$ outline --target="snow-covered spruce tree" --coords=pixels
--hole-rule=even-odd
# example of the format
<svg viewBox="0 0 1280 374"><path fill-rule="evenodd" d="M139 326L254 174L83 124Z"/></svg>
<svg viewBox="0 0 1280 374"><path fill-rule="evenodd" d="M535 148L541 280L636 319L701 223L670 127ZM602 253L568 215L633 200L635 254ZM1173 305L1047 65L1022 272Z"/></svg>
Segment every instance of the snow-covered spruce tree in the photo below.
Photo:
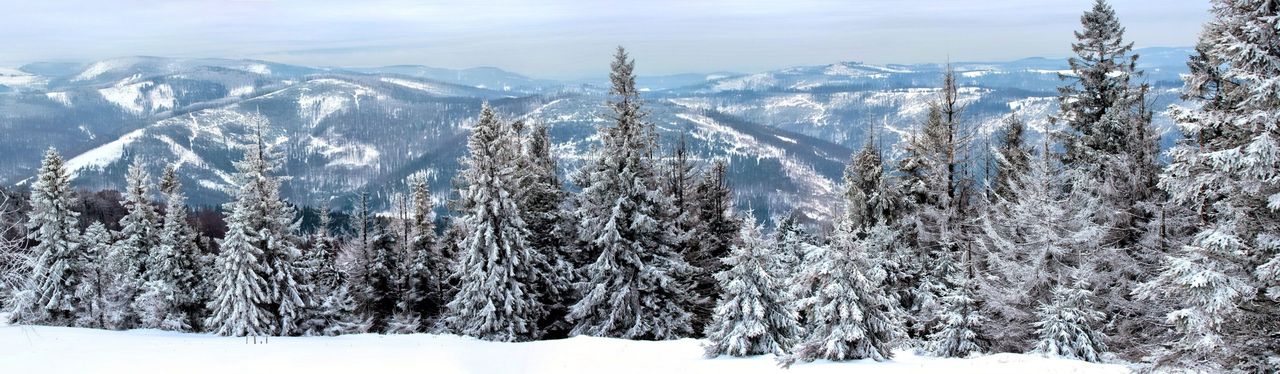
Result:
<svg viewBox="0 0 1280 374"><path fill-rule="evenodd" d="M439 250L435 224L434 201L428 186L426 175L411 178L411 188L412 212L411 216L412 238L410 248L408 272L408 288L409 294L406 301L410 307L422 320L422 327L431 326L442 311L445 302L442 297L443 277L447 271L442 254Z"/></svg>
<svg viewBox="0 0 1280 374"><path fill-rule="evenodd" d="M572 243L575 226L566 207L567 193L559 176L557 161L553 153L549 130L545 124L536 121L525 136L521 136L523 151L520 160L521 168L519 205L522 217L528 229L527 243L532 251L541 255L544 259L536 264L546 264L544 268L534 270L541 280L532 291L538 293L538 301L545 307L545 313L538 326L545 337L562 337L568 334L568 326L564 319L572 302L572 288L574 280L573 257L575 253Z"/></svg>
<svg viewBox="0 0 1280 374"><path fill-rule="evenodd" d="M1013 188L1012 183L1030 170L1031 152L1025 143L1025 136L1026 124L1015 114L1011 114L1004 119L1000 135L1000 142L997 148L992 151L995 161L995 175L989 177L995 179L993 193L1002 197L1011 202L1016 202L1018 191Z"/></svg>
<svg viewBox="0 0 1280 374"><path fill-rule="evenodd" d="M942 357L966 357L983 351L983 347L987 345L981 333L986 322L977 303L974 285L969 274L961 272L955 274L958 279L953 280L954 287L948 290L942 300L942 314L939 320L939 329L929 336L929 350L931 354ZM968 265L972 259L964 258L961 262Z"/></svg>
<svg viewBox="0 0 1280 374"><path fill-rule="evenodd" d="M901 278L909 280L911 288L904 303L909 305L908 312L912 317L908 331L912 338L924 339L934 332L941 312L942 298L953 285L949 283L958 253L972 245L973 236L969 224L973 219L972 205L973 181L969 174L968 151L972 136L971 129L959 120L963 110L959 102L959 92L952 69L948 68L944 75L940 96L931 106L919 132L908 139L905 147L906 155L900 162L903 175L900 190L908 197L906 202L912 213L896 224L907 246L917 253L907 253L902 259L916 263L902 264L905 269L917 274L904 273Z"/></svg>
<svg viewBox="0 0 1280 374"><path fill-rule="evenodd" d="M991 198L980 221L983 234L983 262L987 275L978 279L979 295L983 302L984 313L990 322L984 330L994 343L993 350L1007 352L1022 352L1028 349L1024 344L1034 338L1032 310L1049 300L1053 289L1068 282L1095 257L1103 230L1094 220L1099 205L1096 198L1083 189L1073 187L1083 179L1080 171L1055 167L1053 157L1042 152L1039 158L1033 160L1028 174L1006 176L1012 189L1019 192L1016 201L997 194Z"/></svg>
<svg viewBox="0 0 1280 374"><path fill-rule="evenodd" d="M583 188L577 199L578 237L585 251L596 258L583 269L583 280L579 283L582 297L570 310L568 318L574 326L570 334L639 339L663 340L688 336L692 331L690 305L691 285L681 282L692 269L672 246L675 236L672 222L659 221L670 203L669 197L662 194L656 179L653 155L655 137L653 125L645 121L635 83L634 64L620 47L611 66L612 98L608 105L613 112L612 124L598 128L600 142L593 150L590 158L575 176L575 183Z"/></svg>
<svg viewBox="0 0 1280 374"><path fill-rule="evenodd" d="M15 295L22 290L30 274L30 267L33 263L28 246L25 242L24 227L27 222L26 214L22 210L23 200L27 200L25 196L21 196L10 189L0 188L0 232L13 233L12 235L0 235L0 309L11 313L16 305Z"/></svg>
<svg viewBox="0 0 1280 374"><path fill-rule="evenodd" d="M1211 371L1280 372L1277 356L1280 313L1280 230L1280 179L1275 178L1280 167L1277 145L1280 133L1280 5L1273 1L1216 1L1212 2L1212 18L1205 26L1183 90L1190 105L1172 107L1172 116L1188 138L1169 152L1172 161L1160 178L1160 187L1169 193L1172 202L1188 207L1195 215L1199 227L1189 244L1169 256L1157 277L1139 286L1138 293L1146 298L1172 303L1175 309L1166 316L1176 335L1165 350L1156 352L1158 365Z"/></svg>
<svg viewBox="0 0 1280 374"><path fill-rule="evenodd" d="M71 325L74 321L77 304L76 291L82 257L78 236L77 221L78 213L72 210L74 193L70 185L70 179L61 156L51 147L46 153L31 189L30 200L31 210L27 220L28 238L36 243L31 250L32 260L31 270L24 287L14 298L16 302L13 321L32 324Z"/></svg>
<svg viewBox="0 0 1280 374"><path fill-rule="evenodd" d="M264 251L255 244L259 241L258 233L249 228L251 209L238 201L231 206L231 212L227 218L228 228L226 235L220 242L220 250L216 265L221 271L220 276L215 281L216 288L209 306L211 313L204 325L213 333L226 336L259 336L272 335L276 330L273 317L266 304L269 299L269 286L264 276L266 272L260 261ZM248 202L249 196L237 196ZM241 188L241 194L245 194L247 188Z"/></svg>
<svg viewBox="0 0 1280 374"><path fill-rule="evenodd" d="M237 190L234 195L235 200L228 204L227 232L220 244L220 253L216 266L222 270L210 308L212 312L206 323L210 330L221 335L289 335L299 333L298 325L303 322L305 303L309 302L311 290L299 265L301 261L294 209L282 199L279 192L280 180L273 175L276 168L272 161L277 157L265 142L260 124L256 128L254 141L247 146L244 160L237 163Z"/></svg>
<svg viewBox="0 0 1280 374"><path fill-rule="evenodd" d="M125 198L123 204L127 212L120 222L121 229L119 239L108 256L108 269L113 278L108 291L109 299L108 323L111 328L126 329L138 327L159 328L158 324L142 325L142 313L147 305L135 304L141 297L146 279L143 275L153 266L151 253L159 243L159 218L150 199L150 178L140 161L135 161L129 168L126 178ZM146 322L156 322L152 319Z"/></svg>
<svg viewBox="0 0 1280 374"><path fill-rule="evenodd" d="M721 261L731 253L731 247L738 236L739 227L743 224L732 213L732 192L728 186L726 177L727 165L723 160L717 160L696 184L693 190L695 221L693 228L688 234L697 243L691 243L684 254L686 261L698 270L693 274L694 291L698 300L693 310L695 334L701 335L703 328L709 323L714 311L721 289L714 276L728 267Z"/></svg>
<svg viewBox="0 0 1280 374"><path fill-rule="evenodd" d="M1095 0L1093 8L1081 16L1082 30L1075 32L1076 42L1071 44L1076 56L1067 59L1073 74L1062 74L1060 78L1070 83L1059 88L1059 114L1055 117L1065 125L1069 133L1063 136L1066 152L1063 156L1065 163L1070 166L1098 165L1098 156L1123 153L1128 125L1117 122L1103 122L1103 117L1120 102L1127 100L1131 93L1130 80L1135 74L1134 68L1137 56L1132 54L1132 43L1126 43L1123 39L1124 30L1111 6L1104 0Z"/></svg>
<svg viewBox="0 0 1280 374"><path fill-rule="evenodd" d="M795 281L814 291L798 303L798 307L807 310L805 327L807 336L793 348L791 355L782 359L783 365L788 365L796 360L811 361L816 359L845 360L870 358L879 361L891 358L891 347L894 340L903 334L896 306L883 290L884 273L873 264L856 234L857 230L849 220L841 218L832 236L830 246L806 257L803 268Z"/></svg>
<svg viewBox="0 0 1280 374"><path fill-rule="evenodd" d="M784 284L791 285L789 279L797 273L803 261L808 237L798 220L797 212L789 212L777 223L773 235L774 251L778 259L779 264L775 272L775 277Z"/></svg>
<svg viewBox="0 0 1280 374"><path fill-rule="evenodd" d="M1148 267L1141 263L1153 261L1159 255L1141 244L1152 215L1152 207L1161 197L1156 195L1157 153L1156 131L1151 124L1152 113L1147 107L1146 86L1132 83L1142 72L1135 70L1137 56L1132 53L1132 44L1124 41L1124 30L1111 6L1103 0L1099 0L1081 18L1082 30L1077 32L1072 48L1076 55L1068 61L1074 73L1061 76L1068 83L1059 89L1060 113L1053 118L1066 126L1058 136L1064 144L1063 162L1067 168L1082 170L1087 181L1076 186L1090 191L1102 205L1095 220L1104 225L1107 250L1099 252L1089 282L1113 319L1108 325L1115 339L1125 342L1142 339L1132 336L1155 328L1145 316L1150 309L1136 302L1129 293L1136 280L1150 277ZM1123 347L1136 346L1127 342Z"/></svg>
<svg viewBox="0 0 1280 374"><path fill-rule="evenodd" d="M845 210L843 218L851 222L856 231L855 236L862 241L869 259L885 274L884 286L889 297L905 309L909 308L913 300L914 286L922 273L925 264L913 255L912 249L902 245L899 222L903 215L901 198L890 187L890 176L885 173L881 150L872 133L861 150L854 154L843 175Z"/></svg>
<svg viewBox="0 0 1280 374"><path fill-rule="evenodd" d="M545 262L545 257L531 248L527 240L529 232L521 216L517 198L517 149L511 135L486 103L468 141L469 154L464 160L464 169L461 174L466 186L463 192L463 214L460 218L464 236L461 243L456 271L460 289L448 304L442 322L449 331L492 341L519 341L537 337L537 323L546 311L537 299L538 274L530 274L542 268L537 262Z"/></svg>
<svg viewBox="0 0 1280 374"><path fill-rule="evenodd" d="M698 180L696 167L685 135L682 131L666 158L667 162L660 164L659 181L662 193L671 199L659 220L671 223L672 233L671 247L684 258L687 263L692 263L694 258L698 256L700 241L697 230L699 221L695 190ZM684 308L691 311L709 311L708 307L716 300L696 297L686 298ZM703 272L695 271L684 275L677 281L692 285ZM577 263L579 269L585 267L590 261ZM701 327L694 324L695 328Z"/></svg>
<svg viewBox="0 0 1280 374"><path fill-rule="evenodd" d="M772 241L764 235L754 216L750 213L743 217L739 236L730 255L722 260L729 267L715 275L722 289L712 320L706 330L709 342L706 346L706 357L716 357L723 354L734 356L745 356L772 353L782 356L800 336L802 330L798 324L798 317L785 291L785 280L777 277L776 269L782 265Z"/></svg>
<svg viewBox="0 0 1280 374"><path fill-rule="evenodd" d="M316 230L311 236L310 251L307 256L308 272L314 289L315 301L310 307L310 318L303 328L306 335L338 335L352 333L365 333L371 329L372 321L361 318L355 299L352 295L347 275L339 268L337 252L339 246L338 239L332 236L332 213L330 205L327 201L320 209L319 220Z"/></svg>
<svg viewBox="0 0 1280 374"><path fill-rule="evenodd" d="M350 261L347 261L351 286L351 292L356 301L359 313L371 322L371 328L384 325L389 312L379 312L376 306L376 291L373 287L373 282L372 278L375 274L376 258L373 245L378 236L376 220L370 206L370 194L368 190L363 190L356 196L350 221L352 229L351 237L345 241L342 251Z"/></svg>
<svg viewBox="0 0 1280 374"><path fill-rule="evenodd" d="M1101 322L1106 315L1096 309L1091 299L1093 295L1086 284L1080 283L1055 285L1051 298L1038 308L1036 313L1038 320L1034 324L1038 338L1031 351L1045 355L1095 362L1100 361L1107 348L1102 336L1095 326Z"/></svg>
<svg viewBox="0 0 1280 374"><path fill-rule="evenodd" d="M378 221L370 234L373 238L369 248L371 259L365 293L366 310L372 319L372 331L392 334L414 332L421 324L416 319L416 315L401 312L399 308L402 294L400 283L403 279L400 275L400 257L398 251L400 236L387 228L386 224Z"/></svg>
<svg viewBox="0 0 1280 374"><path fill-rule="evenodd" d="M411 272L414 235L413 209L411 199L408 195L401 193L393 193L390 197L391 210L386 234L392 237L394 244L385 259L391 261L383 265L389 267L391 278L389 284L389 289L393 294L395 303L392 316L388 321L385 332L391 334L402 334L418 332L423 326L421 317L414 309L413 296L410 285L412 276Z"/></svg>
<svg viewBox="0 0 1280 374"><path fill-rule="evenodd" d="M80 327L106 328L106 310L108 303L106 292L110 285L111 277L106 268L107 256L113 241L112 233L99 221L94 221L81 235L81 243L83 250L83 260L77 284L76 296L79 300L77 309L75 326Z"/></svg>
<svg viewBox="0 0 1280 374"><path fill-rule="evenodd" d="M205 300L197 292L198 281L196 275L199 252L195 245L193 232L187 223L185 199L180 190L181 186L174 166L170 165L165 170L160 183L161 191L165 198L166 209L157 239L157 245L147 253L146 269L143 274L139 297L133 302L133 308L138 314L140 325L145 328L155 328L178 331L187 331L196 327L200 311L198 305Z"/></svg>
<svg viewBox="0 0 1280 374"><path fill-rule="evenodd" d="M662 167L662 174L660 179L663 193L672 198L668 214L675 223L675 228L677 237L674 246L683 254L687 256L696 246L696 240L693 236L694 225L697 221L697 215L694 203L694 189L696 184L695 169L685 134L682 132L666 158L670 161Z"/></svg>

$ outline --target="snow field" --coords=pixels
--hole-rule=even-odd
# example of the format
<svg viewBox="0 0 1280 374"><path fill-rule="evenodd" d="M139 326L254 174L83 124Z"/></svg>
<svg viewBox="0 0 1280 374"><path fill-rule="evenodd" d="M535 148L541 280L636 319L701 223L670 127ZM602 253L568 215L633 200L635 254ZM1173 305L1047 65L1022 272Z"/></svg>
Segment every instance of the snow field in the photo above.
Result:
<svg viewBox="0 0 1280 374"><path fill-rule="evenodd" d="M273 337L265 344L246 344L246 338L147 330L116 331L44 326L0 326L0 373L388 373L413 371L423 373L768 373L1127 373L1126 367L1018 354L998 354L968 359L948 359L918 356L899 350L892 361L880 362L869 361L796 363L789 369L778 368L772 355L744 358L704 359L700 340L688 339L654 342L588 337L520 343L498 343L451 335L383 335L367 334L332 337Z"/></svg>

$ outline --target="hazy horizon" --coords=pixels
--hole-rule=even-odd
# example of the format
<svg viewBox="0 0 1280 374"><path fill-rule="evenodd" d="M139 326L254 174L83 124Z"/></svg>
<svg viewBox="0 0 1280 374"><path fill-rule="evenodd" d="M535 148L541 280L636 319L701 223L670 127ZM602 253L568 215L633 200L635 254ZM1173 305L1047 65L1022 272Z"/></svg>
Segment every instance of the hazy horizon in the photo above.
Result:
<svg viewBox="0 0 1280 374"><path fill-rule="evenodd" d="M638 4L610 1L585 3L563 0L461 4L391 0L368 2L265 0L160 2L144 0L130 0L103 4L82 1L10 4L0 19L0 31L8 36L0 48L0 67L35 62L87 62L123 56L157 56L183 58L244 58L310 66L361 67L400 65L421 65L446 68L495 67L537 78L578 79L602 76L615 45L625 45L639 61L637 69L643 75L725 71L749 73L794 66L849 61L873 63L932 63L946 61L1002 61L1030 57L1066 57L1081 13L1093 6L1090 0L1050 1L997 0L977 3L951 0L921 0L908 7L891 0L832 1L810 0L781 3L746 1L714 1L690 3L664 0ZM1208 19L1207 1L1162 2L1117 0L1111 2L1136 47L1181 47L1194 45L1201 23Z"/></svg>

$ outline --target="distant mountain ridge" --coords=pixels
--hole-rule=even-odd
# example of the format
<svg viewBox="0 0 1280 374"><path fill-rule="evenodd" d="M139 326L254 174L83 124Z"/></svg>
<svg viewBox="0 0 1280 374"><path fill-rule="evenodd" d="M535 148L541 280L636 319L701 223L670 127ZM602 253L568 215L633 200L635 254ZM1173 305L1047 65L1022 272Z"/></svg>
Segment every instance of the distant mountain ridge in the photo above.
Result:
<svg viewBox="0 0 1280 374"><path fill-rule="evenodd" d="M402 187L405 176L421 172L432 177L432 188L443 200L464 147L466 133L482 102L488 101L507 118L548 123L566 170L572 169L592 145L595 127L604 121L605 82L537 79L495 68L447 69L405 65L370 68L309 67L253 60L131 57L84 63L34 63L0 72L0 128L7 135L0 140L0 183L22 186L32 175L45 148L52 145L64 154L81 188L120 188L127 165L139 158L156 175L165 163L177 162L194 204L213 204L227 200L233 163L253 126L263 124L285 158L282 172L292 176L283 190L291 200L308 205L331 199L339 206L366 188L382 198ZM798 207L818 219L831 216L843 163L871 132L890 146L918 123L945 67L941 64L877 65L843 62L754 73L681 74L637 79L651 119L666 143L686 133L700 159L727 158L739 204L762 211L760 217ZM1046 117L1056 110L1056 91L1067 61L1031 58L1005 62L954 62L962 88L965 119L989 135L1004 115L1014 112L1028 120L1037 135L1047 126ZM1141 63L1157 92L1158 108L1176 99L1189 48L1138 49Z"/></svg>

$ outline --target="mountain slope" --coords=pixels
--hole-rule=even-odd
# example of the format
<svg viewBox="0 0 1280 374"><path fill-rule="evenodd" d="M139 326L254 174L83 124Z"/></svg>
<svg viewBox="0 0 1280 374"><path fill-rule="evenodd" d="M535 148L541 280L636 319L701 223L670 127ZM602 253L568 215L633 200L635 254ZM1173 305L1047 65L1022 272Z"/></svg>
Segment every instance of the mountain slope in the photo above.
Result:
<svg viewBox="0 0 1280 374"><path fill-rule="evenodd" d="M415 66L352 69L305 67L251 60L132 57L81 64L31 64L20 70L0 70L0 82L22 82L0 94L0 158L0 183L22 185L30 178L44 149L52 145L68 157L79 188L121 188L128 163L139 158L157 175L165 163L178 162L195 205L225 202L239 149L260 126L282 153L285 195L296 203L315 204L326 199L341 207L360 191L370 190L379 202L402 189L406 176L421 172L432 177L432 188L444 199L464 148L468 126L487 100L506 118L548 123L566 174L590 152L596 127L607 121L605 89L597 84L536 79L492 68L452 70ZM642 96L666 150L683 134L700 160L726 159L739 207L756 209L762 220L794 208L817 220L833 216L841 170L849 155L874 133L892 158L898 141L917 126L937 91L943 64L877 65L845 62L748 74L688 74L640 78L650 85ZM1063 60L1032 58L1006 62L955 63L965 108L962 119L987 137L995 132L1003 117L1013 112L1030 123L1032 141L1048 130L1048 116L1056 111L1056 89L1066 65ZM1155 87L1157 109L1176 100L1176 80L1189 49L1168 48L1138 51L1153 57L1141 61ZM1169 140L1176 136L1166 118L1157 117Z"/></svg>

